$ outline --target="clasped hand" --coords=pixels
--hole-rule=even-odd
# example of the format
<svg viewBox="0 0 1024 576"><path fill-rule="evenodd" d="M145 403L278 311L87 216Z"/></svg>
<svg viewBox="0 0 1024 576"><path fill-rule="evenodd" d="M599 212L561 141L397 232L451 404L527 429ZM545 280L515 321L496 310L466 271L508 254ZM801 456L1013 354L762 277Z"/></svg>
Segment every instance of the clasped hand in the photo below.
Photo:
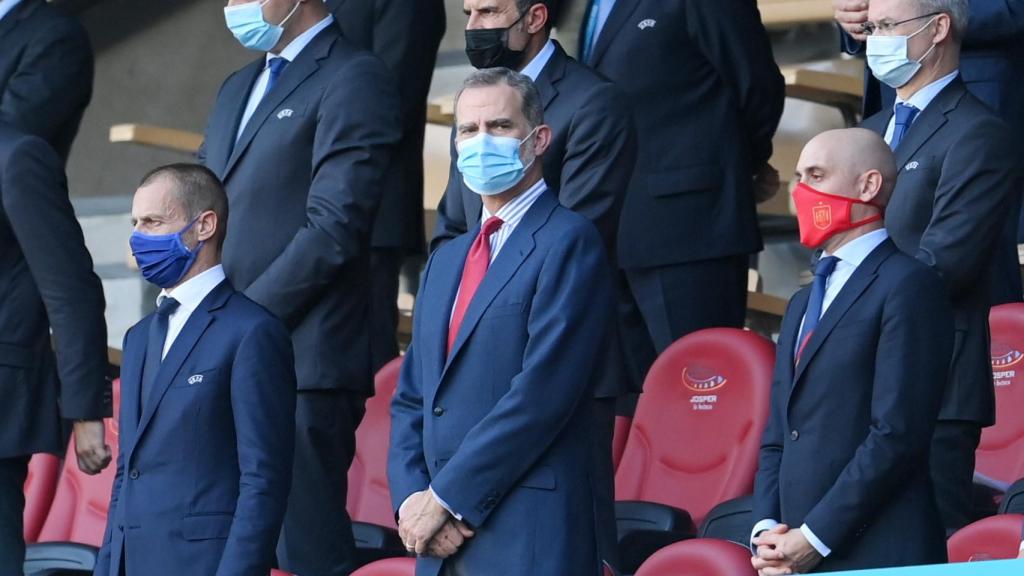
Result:
<svg viewBox="0 0 1024 576"><path fill-rule="evenodd" d="M751 561L753 566L758 572L759 576L776 576L807 573L820 563L822 557L813 547L804 536L801 530L791 530L785 525L780 525L761 533L752 541L758 551Z"/></svg>
<svg viewBox="0 0 1024 576"><path fill-rule="evenodd" d="M443 559L455 554L467 539L471 538L474 534L465 524L452 516L437 500L429 490L413 493L403 504L399 511L399 534L408 551L421 555L428 555Z"/></svg>

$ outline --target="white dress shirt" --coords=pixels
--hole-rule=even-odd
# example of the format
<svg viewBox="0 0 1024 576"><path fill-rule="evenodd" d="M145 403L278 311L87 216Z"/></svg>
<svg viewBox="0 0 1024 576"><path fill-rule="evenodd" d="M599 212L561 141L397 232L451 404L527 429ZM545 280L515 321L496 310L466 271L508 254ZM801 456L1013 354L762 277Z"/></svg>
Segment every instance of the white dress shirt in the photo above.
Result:
<svg viewBox="0 0 1024 576"><path fill-rule="evenodd" d="M859 266L876 248L888 238L888 232L883 228L863 235L849 242L841 247L833 254L823 253L822 258L832 256L839 258L834 270L827 279L821 314L823 318L826 311ZM826 557L831 553L831 549L817 537L809 526L805 522L799 529L808 541L822 557ZM755 548L752 541L760 532L769 530L780 523L775 519L764 519L756 523L751 533L751 548Z"/></svg>
<svg viewBox="0 0 1024 576"><path fill-rule="evenodd" d="M535 81L546 65L555 51L555 46L553 41L549 39L539 53L522 69L521 73L529 77L531 80Z"/></svg>
<svg viewBox="0 0 1024 576"><path fill-rule="evenodd" d="M0 21L18 5L20 4L22 0L0 0Z"/></svg>
<svg viewBox="0 0 1024 576"><path fill-rule="evenodd" d="M237 131L236 139L240 137L263 97L269 80L270 71L269 66L270 60L276 57L285 58L290 64L313 39L318 34L334 22L334 16L330 14L312 27L297 37L284 48L280 54L266 53L264 68L258 77L251 91L247 105Z"/></svg>
<svg viewBox="0 0 1024 576"><path fill-rule="evenodd" d="M167 353L189 318L194 311L211 291L227 278L222 265L216 265L181 284L170 291L163 289L157 299L158 307L164 298L171 297L179 302L179 307L168 317L168 329L162 352L162 358L166 357Z"/></svg>
<svg viewBox="0 0 1024 576"><path fill-rule="evenodd" d="M959 74L959 70L956 70L951 73L931 83L920 89L907 100L903 100L897 97L893 106L893 116L890 118L884 139L887 144L891 142L895 127L895 106L898 104L904 104L912 106L919 110L911 124L917 119L924 110L944 88L950 84Z"/></svg>

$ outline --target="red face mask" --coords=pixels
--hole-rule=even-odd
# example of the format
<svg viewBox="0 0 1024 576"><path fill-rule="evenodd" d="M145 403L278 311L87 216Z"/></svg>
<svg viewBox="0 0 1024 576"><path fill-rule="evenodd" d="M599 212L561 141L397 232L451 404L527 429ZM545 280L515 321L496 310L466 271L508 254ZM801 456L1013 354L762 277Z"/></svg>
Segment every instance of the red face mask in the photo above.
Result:
<svg viewBox="0 0 1024 576"><path fill-rule="evenodd" d="M850 230L882 219L881 213L856 222L852 221L851 213L853 204L874 205L857 199L839 196L819 191L803 183L799 183L792 193L798 218L801 244L813 249L820 246L827 240L836 234Z"/></svg>

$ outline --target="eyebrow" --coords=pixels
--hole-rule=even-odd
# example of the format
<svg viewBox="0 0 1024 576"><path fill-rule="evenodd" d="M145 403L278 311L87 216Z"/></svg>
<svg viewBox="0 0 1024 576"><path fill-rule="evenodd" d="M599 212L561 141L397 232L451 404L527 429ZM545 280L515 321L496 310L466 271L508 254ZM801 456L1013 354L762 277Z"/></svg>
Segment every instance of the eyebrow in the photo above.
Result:
<svg viewBox="0 0 1024 576"><path fill-rule="evenodd" d="M515 125L514 121L510 118L497 118L486 121L487 128L505 128L514 127Z"/></svg>

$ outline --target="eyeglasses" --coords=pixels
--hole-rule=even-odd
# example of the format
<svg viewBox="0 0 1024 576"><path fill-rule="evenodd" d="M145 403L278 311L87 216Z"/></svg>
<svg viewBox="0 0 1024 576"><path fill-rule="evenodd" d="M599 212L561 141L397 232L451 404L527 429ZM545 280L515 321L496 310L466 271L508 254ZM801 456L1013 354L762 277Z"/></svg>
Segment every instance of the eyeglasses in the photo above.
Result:
<svg viewBox="0 0 1024 576"><path fill-rule="evenodd" d="M927 14L918 16L895 22L882 21L877 23L869 21L864 22L861 26L861 33L868 35L872 35L879 31L885 34L889 34L899 25L921 19L939 15L944 12L934 12Z"/></svg>

